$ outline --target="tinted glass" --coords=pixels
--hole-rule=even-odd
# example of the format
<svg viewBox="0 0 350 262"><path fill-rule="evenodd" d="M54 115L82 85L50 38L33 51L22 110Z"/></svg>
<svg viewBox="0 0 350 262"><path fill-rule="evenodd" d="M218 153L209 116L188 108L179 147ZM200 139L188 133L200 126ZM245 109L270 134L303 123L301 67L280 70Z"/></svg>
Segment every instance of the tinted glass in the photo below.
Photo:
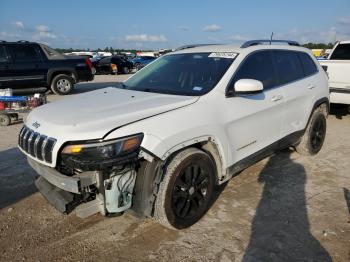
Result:
<svg viewBox="0 0 350 262"><path fill-rule="evenodd" d="M185 53L183 54L178 54L166 55L160 58L138 72L128 80L125 83L125 88L133 90L169 94L195 96L199 96L209 92L218 82L232 63L236 54L232 53ZM224 54L224 57L219 55Z"/></svg>
<svg viewBox="0 0 350 262"><path fill-rule="evenodd" d="M47 46L42 44L43 45L41 45L45 52L47 56L55 59L59 58L63 59L61 58L64 58L62 54L61 54L55 50Z"/></svg>
<svg viewBox="0 0 350 262"><path fill-rule="evenodd" d="M16 62L25 62L38 61L39 59L38 55L36 52L36 51L33 46L25 45L15 45L9 47L12 52L13 57Z"/></svg>
<svg viewBox="0 0 350 262"><path fill-rule="evenodd" d="M350 60L350 44L339 44L334 51L330 59L335 60Z"/></svg>
<svg viewBox="0 0 350 262"><path fill-rule="evenodd" d="M0 63L8 62L8 58L6 53L5 48L4 46L0 46Z"/></svg>
<svg viewBox="0 0 350 262"><path fill-rule="evenodd" d="M276 67L277 72L280 84L284 84L303 78L304 76L303 68L297 53L292 51L274 51L274 55Z"/></svg>
<svg viewBox="0 0 350 262"><path fill-rule="evenodd" d="M305 75L306 76L312 75L318 71L317 67L312 59L308 54L300 52L301 53L298 53L300 60L302 64Z"/></svg>
<svg viewBox="0 0 350 262"><path fill-rule="evenodd" d="M120 63L124 61L122 59L118 57L115 57L110 60L114 63Z"/></svg>
<svg viewBox="0 0 350 262"><path fill-rule="evenodd" d="M244 60L242 65L239 68L234 78L233 83L241 79L252 79L262 81L264 89L268 89L273 87L277 85L276 77L275 75L272 57L270 51L262 51L253 54L249 56Z"/></svg>
<svg viewBox="0 0 350 262"><path fill-rule="evenodd" d="M110 57L108 58L104 58L100 60L100 63L110 63L111 62L111 58Z"/></svg>

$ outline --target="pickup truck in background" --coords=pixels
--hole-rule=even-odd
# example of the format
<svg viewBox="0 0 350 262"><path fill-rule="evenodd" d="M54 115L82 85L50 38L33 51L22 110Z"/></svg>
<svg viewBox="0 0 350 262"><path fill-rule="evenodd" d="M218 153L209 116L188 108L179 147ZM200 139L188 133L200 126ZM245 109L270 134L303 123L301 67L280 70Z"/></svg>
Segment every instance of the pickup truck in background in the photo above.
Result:
<svg viewBox="0 0 350 262"><path fill-rule="evenodd" d="M329 77L330 99L330 103L345 104L350 105L350 41L341 41L336 44L327 59L319 61L322 66L327 72Z"/></svg>
<svg viewBox="0 0 350 262"><path fill-rule="evenodd" d="M88 58L84 58L77 56L64 56L46 45L38 43L25 41L12 42L0 41L0 89L5 88L12 88L15 93L19 91L22 92L42 88L45 90L50 89L56 94L61 95L65 95L71 93L76 83L86 81L90 81L94 79L94 74L95 70L91 62Z"/></svg>

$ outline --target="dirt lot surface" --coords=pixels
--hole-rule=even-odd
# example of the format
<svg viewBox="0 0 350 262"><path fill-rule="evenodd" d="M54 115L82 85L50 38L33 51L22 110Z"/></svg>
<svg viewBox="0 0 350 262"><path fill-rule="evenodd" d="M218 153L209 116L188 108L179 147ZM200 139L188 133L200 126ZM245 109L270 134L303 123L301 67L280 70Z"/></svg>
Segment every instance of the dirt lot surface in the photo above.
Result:
<svg viewBox="0 0 350 262"><path fill-rule="evenodd" d="M226 186L206 216L198 223L189 229L178 232L167 230L150 219L140 220L128 214L119 217L109 218L96 215L86 219L79 219L73 213L67 216L60 214L43 199L33 185L35 174L17 148L17 134L23 124L19 123L8 127L0 127L0 261L245 261L350 261L350 117L337 108L336 115L329 116L326 141L322 151L315 157L303 157L292 151L285 151L259 162L232 179ZM79 84L75 93L85 92L121 81L126 78L119 76L98 76L94 82ZM65 98L49 95L49 101Z"/></svg>

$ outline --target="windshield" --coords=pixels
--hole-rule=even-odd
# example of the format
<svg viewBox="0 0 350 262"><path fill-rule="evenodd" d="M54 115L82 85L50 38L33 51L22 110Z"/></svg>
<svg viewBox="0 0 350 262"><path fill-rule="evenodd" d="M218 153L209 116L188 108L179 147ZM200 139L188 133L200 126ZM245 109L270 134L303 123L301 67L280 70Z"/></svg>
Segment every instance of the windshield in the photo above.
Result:
<svg viewBox="0 0 350 262"><path fill-rule="evenodd" d="M150 92L179 95L196 96L204 95L214 88L218 82L232 63L237 54L235 53L183 53L181 54L174 54L164 56L156 60L137 73L124 83L123 87L132 90Z"/></svg>

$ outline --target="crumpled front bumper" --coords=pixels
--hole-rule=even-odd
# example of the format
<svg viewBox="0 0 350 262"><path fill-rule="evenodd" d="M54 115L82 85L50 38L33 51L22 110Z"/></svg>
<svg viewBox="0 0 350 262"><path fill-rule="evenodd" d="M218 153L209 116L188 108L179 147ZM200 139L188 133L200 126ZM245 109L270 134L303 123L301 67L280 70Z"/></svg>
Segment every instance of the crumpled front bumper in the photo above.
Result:
<svg viewBox="0 0 350 262"><path fill-rule="evenodd" d="M37 173L51 184L65 191L78 194L81 192L80 187L80 183L81 185L80 179L77 177L71 177L63 175L54 169L43 165L35 161L28 157L27 159L29 164Z"/></svg>
<svg viewBox="0 0 350 262"><path fill-rule="evenodd" d="M72 176L67 176L60 173L54 169L41 164L28 157L28 162L30 165L39 175L35 182L36 187L49 203L62 213L68 214L75 209L78 216L83 218L98 212L104 213L104 200L99 197L92 201L83 204L81 193L82 194L83 189L89 186L98 184L99 174L98 172L84 172L78 175Z"/></svg>

